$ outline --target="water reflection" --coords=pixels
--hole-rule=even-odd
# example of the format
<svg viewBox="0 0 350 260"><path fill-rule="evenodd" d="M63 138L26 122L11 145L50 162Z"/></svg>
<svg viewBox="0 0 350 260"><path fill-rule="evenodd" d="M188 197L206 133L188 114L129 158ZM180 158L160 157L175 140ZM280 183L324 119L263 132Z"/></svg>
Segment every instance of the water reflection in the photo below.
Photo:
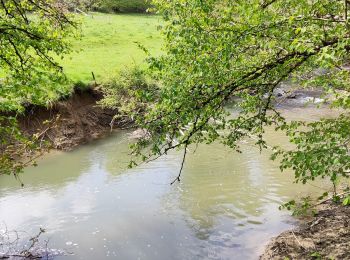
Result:
<svg viewBox="0 0 350 260"><path fill-rule="evenodd" d="M237 154L217 144L206 146L200 146L196 153L189 155L183 174L182 182L172 186L168 185L178 173L182 153L174 152L153 162L131 170L126 169L129 158L129 153L126 133L121 132L109 138L92 143L72 152L49 155L35 168L28 168L23 176L25 186L22 190L12 177L0 176L0 220L6 223L9 229L19 229L34 233L41 227L47 228L50 239L50 246L57 248L67 248L75 254L65 259L104 259L108 258L131 259L254 259L270 237L291 226L290 219L285 212L278 211L277 206L284 200L294 196L298 193L311 192L315 189L305 186L291 185L292 177L289 173L281 174L275 164L270 161L268 152L262 153L248 144L243 146L243 154ZM284 138L271 132L269 137L279 143L285 142Z"/></svg>
<svg viewBox="0 0 350 260"><path fill-rule="evenodd" d="M278 211L277 207L287 195L283 192L288 188L291 180L287 178L278 179L274 177L279 173L269 160L269 155L249 146L243 148L243 154L235 153L218 144L210 145L210 149L206 146L201 146L194 154L189 156L183 175L183 181L178 188L178 197L174 201L184 212L187 226L192 230L192 235L198 239L201 246L194 250L198 256L206 256L211 259L232 259L232 254L236 255L237 259L256 257L257 250L263 242L280 230L289 226L287 216L282 217L283 213Z"/></svg>

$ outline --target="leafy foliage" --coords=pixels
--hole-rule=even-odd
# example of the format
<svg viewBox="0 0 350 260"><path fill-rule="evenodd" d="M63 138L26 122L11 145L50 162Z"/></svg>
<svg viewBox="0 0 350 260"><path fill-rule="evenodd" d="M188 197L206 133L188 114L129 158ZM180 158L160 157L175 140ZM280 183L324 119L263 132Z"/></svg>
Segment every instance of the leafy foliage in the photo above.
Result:
<svg viewBox="0 0 350 260"><path fill-rule="evenodd" d="M45 142L40 134L37 134L30 138L26 136L21 132L17 123L17 119L12 116L0 116L0 165L1 167L0 174L6 174L8 175L13 174L20 181L19 173L21 173L24 167L31 165L36 165L35 160L37 158L49 149L49 144Z"/></svg>
<svg viewBox="0 0 350 260"><path fill-rule="evenodd" d="M135 12L146 12L151 6L150 1L146 0L100 0L95 9L99 11L106 12L122 12L126 13Z"/></svg>
<svg viewBox="0 0 350 260"><path fill-rule="evenodd" d="M17 124L16 113L24 111L26 104L47 104L54 100L66 90L62 85L66 80L61 68L54 57L64 55L70 51L68 37L75 34L76 23L66 11L65 6L56 1L50 0L27 0L15 1L5 0L0 2L0 74L1 78L0 87L0 174L13 174L17 176L26 165L35 164L34 158L47 148L38 134L30 138L22 134Z"/></svg>
<svg viewBox="0 0 350 260"><path fill-rule="evenodd" d="M114 77L107 81L108 83L102 84L102 89L104 93L104 98L98 103L103 107L118 109L118 118L127 118L127 120L133 120L137 114L138 118L145 111L147 106L156 102L158 96L159 88L157 84L148 78L146 72L138 67L134 67L122 70Z"/></svg>
<svg viewBox="0 0 350 260"><path fill-rule="evenodd" d="M55 98L63 89L59 87L66 80L62 72L62 69L53 57L67 54L69 50L68 36L73 35L76 24L72 21L70 15L64 11L64 8L55 1L46 1L40 0L32 1L28 0L16 1L6 1L0 2L0 71L2 78L0 92L0 111L19 109L23 103L28 102L33 104L42 103L46 103Z"/></svg>
<svg viewBox="0 0 350 260"><path fill-rule="evenodd" d="M349 134L350 121L348 115L342 114L338 118L332 119L324 119L306 125L306 130L300 130L300 128L295 128L302 123L292 123L289 127L287 133L290 137L290 141L296 145L295 149L288 151L280 150L275 153L274 157L280 153L282 154L281 169L292 168L295 172L296 182L300 181L304 183L317 177L330 177L332 181L336 181L340 177L347 177L350 169L350 162L349 149L348 145L350 141L350 132Z"/></svg>
<svg viewBox="0 0 350 260"><path fill-rule="evenodd" d="M63 4L71 11L96 11L110 13L142 13L147 11L152 6L148 0L58 0Z"/></svg>
<svg viewBox="0 0 350 260"><path fill-rule="evenodd" d="M144 160L167 153L171 149L184 148L193 143L209 143L218 140L234 149L239 150L239 141L245 138L257 137L256 144L263 148L267 146L264 137L264 126L271 125L286 131L296 145L296 149L292 151L280 151L275 155L282 155L282 169L291 168L295 170L296 180L304 183L319 177L328 177L333 181L340 176L346 176L349 168L348 142L350 117L346 111L337 119L322 120L308 125L302 122L288 124L274 107L273 90L287 79L294 80L302 87L318 86L337 96L332 105L347 108L348 94L349 72L343 65L347 62L350 45L347 2L332 0L289 0L285 1L275 0L262 2L258 0L240 1L227 0L223 1L177 0L173 1L158 0L154 2L166 21L163 33L166 41L166 54L159 58L150 58L150 66L155 76L161 83L159 103L149 107L146 114L136 120L140 127L147 129L151 133L152 139L142 140L133 147L135 155L141 156ZM234 117L227 117L225 106L228 100L232 100L239 114ZM315 73L318 69L326 73Z"/></svg>
<svg viewBox="0 0 350 260"><path fill-rule="evenodd" d="M280 209L286 209L292 211L294 216L314 216L316 213L315 209L313 208L314 204L313 200L309 196L307 197L302 198L300 202L296 202L295 200L292 200L280 206Z"/></svg>
<svg viewBox="0 0 350 260"><path fill-rule="evenodd" d="M78 8L81 12L82 10L86 11L90 11L93 10L99 6L100 1L96 0L60 0L60 3L65 6L68 10L73 11L78 11Z"/></svg>

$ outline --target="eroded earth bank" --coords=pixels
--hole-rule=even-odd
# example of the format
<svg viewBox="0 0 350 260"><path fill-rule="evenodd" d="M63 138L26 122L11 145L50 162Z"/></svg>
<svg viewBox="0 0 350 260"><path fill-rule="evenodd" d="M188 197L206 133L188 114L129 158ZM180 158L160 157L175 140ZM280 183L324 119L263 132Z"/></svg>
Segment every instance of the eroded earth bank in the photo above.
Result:
<svg viewBox="0 0 350 260"><path fill-rule="evenodd" d="M110 132L111 128L120 126L123 124L117 121L111 126L112 119L117 112L116 110L104 109L99 106L95 103L102 98L102 94L98 91L90 88L84 91L78 90L67 99L59 101L48 108L37 106L28 106L25 114L19 118L19 124L24 133L31 135L38 134L43 137L46 141L49 141L54 149L65 150L70 150L79 145L104 136Z"/></svg>

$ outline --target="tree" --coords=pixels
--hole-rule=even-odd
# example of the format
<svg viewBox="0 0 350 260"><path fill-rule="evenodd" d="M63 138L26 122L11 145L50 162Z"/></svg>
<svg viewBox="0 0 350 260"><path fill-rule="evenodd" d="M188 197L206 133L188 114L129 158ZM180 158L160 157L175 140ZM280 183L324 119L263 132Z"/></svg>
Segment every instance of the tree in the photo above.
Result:
<svg viewBox="0 0 350 260"><path fill-rule="evenodd" d="M61 95L66 81L62 68L56 60L70 51L68 38L74 35L77 25L67 11L64 5L57 1L49 0L0 0L0 7L0 122L0 174L17 174L28 164L33 162L33 156L43 148L36 145L36 138L26 138L19 130L17 125L16 114L24 110L25 105L30 104L46 105ZM28 154L32 155L26 162L24 156Z"/></svg>
<svg viewBox="0 0 350 260"><path fill-rule="evenodd" d="M348 176L350 159L348 151L350 138L349 131L350 116L346 109L339 118L323 120L308 125L307 130L298 128L306 123L300 122L288 123L274 107L273 91L285 80L294 80L302 87L316 86L324 88L325 92L330 92L337 97L331 104L347 109L350 103L349 94L349 71L343 66L349 59L350 39L348 13L348 2L336 0L247 0L243 1L229 0L173 0L155 0L156 7L163 16L166 24L163 29L166 43L165 54L159 58L150 58L150 67L162 85L158 101L149 107L145 113L139 116L137 123L151 133L151 138L148 136L133 146L133 152L145 161L162 155L173 149L184 148L184 161L186 157L186 148L191 144L219 142L239 151L239 140L253 136L257 137L256 143L261 149L266 148L264 137L264 126L271 125L286 131L297 148L288 152L275 147L274 157L282 155L281 169L290 168L295 170L296 181L306 182L319 177L329 177L333 182L340 176ZM227 117L225 106L229 100L234 103L240 113L235 118ZM326 72L322 74L313 73L320 68ZM175 181L180 180L181 171ZM341 96L337 90L343 90Z"/></svg>
<svg viewBox="0 0 350 260"><path fill-rule="evenodd" d="M68 37L73 35L76 24L65 10L65 6L56 1L50 0L23 0L19 1L9 0L2 0L0 4L0 74L2 78L0 92L0 111L20 109L22 104L26 102L33 104L39 103L43 104L48 102L56 97L62 87L58 87L66 80L60 66L57 61L59 57L70 51Z"/></svg>
<svg viewBox="0 0 350 260"><path fill-rule="evenodd" d="M96 5L96 9L105 12L146 12L148 8L152 7L151 6L149 2L151 1L147 0L100 0L98 4Z"/></svg>
<svg viewBox="0 0 350 260"><path fill-rule="evenodd" d="M100 6L101 2L100 0L61 0L61 4L62 4L71 11L77 11L82 10L89 11L97 9Z"/></svg>

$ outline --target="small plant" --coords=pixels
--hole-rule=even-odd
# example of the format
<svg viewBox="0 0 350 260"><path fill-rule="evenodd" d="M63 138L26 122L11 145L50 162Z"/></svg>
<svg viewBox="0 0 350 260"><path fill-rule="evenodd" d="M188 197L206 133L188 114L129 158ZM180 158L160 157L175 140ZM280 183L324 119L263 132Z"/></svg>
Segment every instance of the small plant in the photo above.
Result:
<svg viewBox="0 0 350 260"><path fill-rule="evenodd" d="M343 201L343 205L346 206L350 205L350 188L348 185L344 190L344 195L345 193Z"/></svg>
<svg viewBox="0 0 350 260"><path fill-rule="evenodd" d="M331 197L329 192L325 192L320 196L317 199L313 200L310 196L302 198L300 201L292 200L286 203L282 204L279 208L280 210L285 209L291 211L292 211L292 215L297 216L309 216L314 215L317 213L315 209L317 205L324 203L328 201L331 201L335 203L340 204L340 203L344 206L350 206L350 188L348 187L344 189L343 189L341 194L335 193L334 194L334 189Z"/></svg>
<svg viewBox="0 0 350 260"><path fill-rule="evenodd" d="M350 196L347 196L343 201L343 205L346 206L350 205Z"/></svg>
<svg viewBox="0 0 350 260"><path fill-rule="evenodd" d="M295 216L313 216L317 213L316 212L314 208L313 209L314 205L313 201L310 196L306 196L308 197L304 197L299 201L292 200L280 206L279 209L286 209L292 211L292 215Z"/></svg>
<svg viewBox="0 0 350 260"><path fill-rule="evenodd" d="M310 255L313 259L321 260L322 258L322 257L319 252L315 252Z"/></svg>

